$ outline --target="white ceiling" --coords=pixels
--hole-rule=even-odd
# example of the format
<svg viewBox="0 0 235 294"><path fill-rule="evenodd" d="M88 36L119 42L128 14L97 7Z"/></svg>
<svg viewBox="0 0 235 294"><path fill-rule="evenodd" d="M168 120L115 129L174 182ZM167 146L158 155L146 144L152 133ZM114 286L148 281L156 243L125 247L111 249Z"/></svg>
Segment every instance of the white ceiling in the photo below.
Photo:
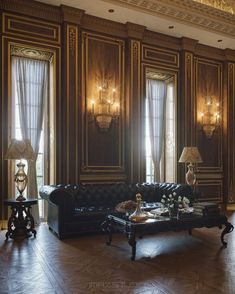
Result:
<svg viewBox="0 0 235 294"><path fill-rule="evenodd" d="M117 2L114 5L115 0L40 0L38 1L57 6L60 6L61 4L85 10L86 14L88 14L115 21L122 23L130 22L146 26L150 30L161 33L177 37L181 37L183 36L194 39L199 41L199 43L223 49L229 48L235 50L235 37L216 32L215 32L204 29L192 24L173 19L172 17L152 14L147 11L136 9L132 7L124 6ZM110 9L114 9L114 13L107 12ZM168 27L174 25L174 29L169 29ZM222 40L222 42L218 42L218 40Z"/></svg>

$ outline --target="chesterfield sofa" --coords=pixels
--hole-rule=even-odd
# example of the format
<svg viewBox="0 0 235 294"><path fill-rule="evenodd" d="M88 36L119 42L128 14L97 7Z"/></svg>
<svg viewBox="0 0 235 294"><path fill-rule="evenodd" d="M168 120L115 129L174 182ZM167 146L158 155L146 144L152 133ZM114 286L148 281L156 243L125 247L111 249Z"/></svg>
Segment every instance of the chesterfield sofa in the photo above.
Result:
<svg viewBox="0 0 235 294"><path fill-rule="evenodd" d="M120 183L116 184L92 184L70 185L53 185L43 186L40 190L40 197L48 201L48 215L47 220L50 231L51 230L61 239L71 236L91 232L101 232L101 224L104 220L107 214L115 210L115 207L118 203L129 200L135 200L136 193L141 193L143 201L153 203L160 202L163 195L167 195L174 192L179 196L185 196L192 200L193 196L193 192L190 186L181 184L159 183L150 184L144 183L131 184Z"/></svg>

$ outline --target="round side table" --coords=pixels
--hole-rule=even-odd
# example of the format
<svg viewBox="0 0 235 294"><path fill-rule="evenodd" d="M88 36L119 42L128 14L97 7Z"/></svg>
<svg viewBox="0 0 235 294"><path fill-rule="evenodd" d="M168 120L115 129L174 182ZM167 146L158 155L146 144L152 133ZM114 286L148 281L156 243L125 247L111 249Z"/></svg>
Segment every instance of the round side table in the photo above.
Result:
<svg viewBox="0 0 235 294"><path fill-rule="evenodd" d="M11 215L8 221L8 230L6 234L6 239L10 238L14 238L17 236L22 236L29 237L33 235L31 234L32 232L35 238L36 236L36 231L34 228L34 219L30 211L32 205L36 205L38 201L37 199L30 199L23 201L18 201L11 199L7 200L4 200L4 205L12 207L11 208Z"/></svg>

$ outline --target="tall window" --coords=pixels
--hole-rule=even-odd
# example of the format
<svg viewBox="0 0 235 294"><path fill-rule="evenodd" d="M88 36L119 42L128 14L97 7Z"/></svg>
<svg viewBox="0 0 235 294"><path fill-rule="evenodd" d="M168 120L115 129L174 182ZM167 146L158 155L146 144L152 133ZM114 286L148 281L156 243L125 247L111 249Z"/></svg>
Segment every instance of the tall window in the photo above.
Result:
<svg viewBox="0 0 235 294"><path fill-rule="evenodd" d="M146 182L154 182L158 181L165 182L176 182L176 143L175 145L176 137L176 110L175 87L173 77L169 77L163 81L161 80L155 80L147 79L146 97L145 128L145 147L146 169Z"/></svg>
<svg viewBox="0 0 235 294"><path fill-rule="evenodd" d="M36 172L37 177L37 181L38 189L43 186L44 182L45 182L44 175L44 163L45 159L44 148L44 128L42 128L39 145L39 151L36 164L36 168L37 174ZM12 130L12 134L14 138L18 140L22 140L22 133L20 125L19 116L19 104L17 92L15 91L14 91L13 95L15 103L13 103L13 107L12 111L13 113L13 117L15 118ZM44 219L44 205L41 198L39 198L39 215L40 219ZM26 170L25 168L26 172L28 168L27 164L27 161L23 160L23 161L26 166ZM15 163L15 168L16 170L16 165L18 162L17 160ZM17 191L15 188L15 193L17 193ZM26 186L26 190L27 192L27 188Z"/></svg>
<svg viewBox="0 0 235 294"><path fill-rule="evenodd" d="M12 76L12 126L11 135L12 137L20 140L24 138L30 139L32 145L37 155L36 165L28 166L25 161L27 169L31 168L31 175L35 174L35 188L33 188L33 183L28 189L28 194L38 194L38 190L46 183L45 175L46 175L45 163L48 159L46 150L48 149L47 143L48 131L47 119L49 100L49 76L50 66L49 61L43 61L20 57L12 56L11 62ZM40 219L44 219L44 205L43 200L39 198L38 204ZM28 195L27 197L35 198L40 195ZM33 182L31 177L30 181Z"/></svg>

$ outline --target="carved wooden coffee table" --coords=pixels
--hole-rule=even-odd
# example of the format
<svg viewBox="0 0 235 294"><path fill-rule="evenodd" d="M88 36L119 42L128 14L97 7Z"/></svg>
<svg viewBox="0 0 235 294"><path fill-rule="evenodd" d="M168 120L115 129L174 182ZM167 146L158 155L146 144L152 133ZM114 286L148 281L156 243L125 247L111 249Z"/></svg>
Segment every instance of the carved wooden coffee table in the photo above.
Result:
<svg viewBox="0 0 235 294"><path fill-rule="evenodd" d="M227 217L223 215L205 216L201 216L190 214L188 216L181 219L171 219L166 216L160 216L157 218L151 219L141 222L136 223L129 220L128 216L124 216L126 214L114 213L108 215L102 225L103 230L108 233L108 240L105 244L110 245L112 241L112 235L113 231L119 231L124 233L128 237L128 242L132 249L131 260L135 260L136 252L136 235L142 236L147 234L163 232L171 231L175 231L188 230L190 235L192 233L192 229L196 228L200 228L207 227L205 228L218 227L221 229L225 226L221 234L220 238L224 247L228 244L224 240L224 235L233 231L234 228L232 224L228 222Z"/></svg>

